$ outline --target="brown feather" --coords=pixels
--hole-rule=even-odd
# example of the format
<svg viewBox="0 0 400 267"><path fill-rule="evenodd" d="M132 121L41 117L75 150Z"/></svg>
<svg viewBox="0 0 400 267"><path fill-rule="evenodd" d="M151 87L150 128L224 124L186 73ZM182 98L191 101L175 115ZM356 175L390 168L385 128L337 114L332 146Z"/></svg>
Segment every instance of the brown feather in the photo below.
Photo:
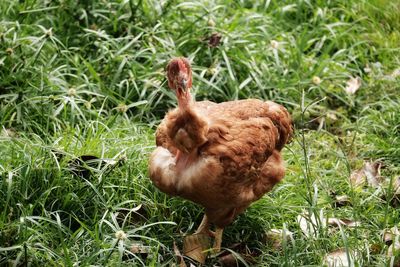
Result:
<svg viewBox="0 0 400 267"><path fill-rule="evenodd" d="M280 152L284 145L289 142L293 134L292 122L289 114L284 107L273 102L253 99L227 102L217 104L209 101L197 102L191 100L190 89L192 82L192 76L189 61L183 58L176 58L171 60L167 67L168 85L175 91L178 101L178 108L168 112L156 131L156 141L157 147L150 157L149 172L151 180L162 191L171 195L177 195L190 200L203 206L209 221L220 227L228 225L253 202L259 199L284 177L285 170L284 165Z"/></svg>
<svg viewBox="0 0 400 267"><path fill-rule="evenodd" d="M163 147L171 153L171 162L168 166L168 171L163 171L156 162L157 152L154 152L150 161L150 177L162 191L183 197L204 206L210 221L222 228L230 223L253 202L259 199L284 177L284 166L280 151L293 134L291 119L285 108L273 102L250 99L217 104L208 101L195 103L193 108L188 112L181 112L178 108L169 112L157 130L156 139L157 146ZM176 137L180 129L184 129L185 135ZM179 150L183 151L176 161L176 155Z"/></svg>

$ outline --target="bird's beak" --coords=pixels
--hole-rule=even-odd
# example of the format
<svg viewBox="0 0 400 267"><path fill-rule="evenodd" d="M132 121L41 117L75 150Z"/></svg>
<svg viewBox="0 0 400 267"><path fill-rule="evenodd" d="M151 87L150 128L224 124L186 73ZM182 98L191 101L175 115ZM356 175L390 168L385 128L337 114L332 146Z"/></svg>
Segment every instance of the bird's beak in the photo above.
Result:
<svg viewBox="0 0 400 267"><path fill-rule="evenodd" d="M186 79L182 79L181 83L181 87L183 91L186 91L187 89L187 80Z"/></svg>
<svg viewBox="0 0 400 267"><path fill-rule="evenodd" d="M187 90L187 81L186 79L182 79L179 84L178 88L178 92L181 94L185 93Z"/></svg>

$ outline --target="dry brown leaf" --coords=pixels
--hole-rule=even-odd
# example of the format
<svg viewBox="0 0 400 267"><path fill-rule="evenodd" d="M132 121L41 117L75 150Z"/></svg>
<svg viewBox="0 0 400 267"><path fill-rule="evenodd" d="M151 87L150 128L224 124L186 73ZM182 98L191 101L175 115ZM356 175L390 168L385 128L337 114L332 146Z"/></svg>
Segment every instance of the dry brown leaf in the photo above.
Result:
<svg viewBox="0 0 400 267"><path fill-rule="evenodd" d="M394 194L395 195L400 195L400 176L395 178L394 178L392 182L392 186Z"/></svg>
<svg viewBox="0 0 400 267"><path fill-rule="evenodd" d="M303 213L302 215L298 215L297 220L301 229L303 233L306 237L316 237L318 236L318 232L316 231L318 227L319 224L321 228L325 228L326 226L326 222L323 215L323 210L321 210L319 216L319 218L316 217L314 213L310 215L311 214Z"/></svg>
<svg viewBox="0 0 400 267"><path fill-rule="evenodd" d="M388 247L388 250L386 255L389 257L392 257L399 254L397 253L400 253L400 232L397 226L395 226L389 229L385 229L383 233L383 240Z"/></svg>
<svg viewBox="0 0 400 267"><path fill-rule="evenodd" d="M370 66L368 65L370 64L366 64L366 65L363 70L364 70L365 73L371 73L372 70Z"/></svg>
<svg viewBox="0 0 400 267"><path fill-rule="evenodd" d="M289 243L290 239L293 239L293 233L290 231L286 229L270 229L266 234L266 236L267 242L272 243L272 247L276 250L278 250L282 248L282 244L284 241Z"/></svg>
<svg viewBox="0 0 400 267"><path fill-rule="evenodd" d="M179 267L187 267L187 266L184 260L183 256L180 251L175 242L173 244L173 248L175 255L177 258L178 264L179 262Z"/></svg>
<svg viewBox="0 0 400 267"><path fill-rule="evenodd" d="M383 239L386 245L391 245L396 238L396 236L400 236L400 232L396 225L393 227L389 229L385 229L383 233Z"/></svg>
<svg viewBox="0 0 400 267"><path fill-rule="evenodd" d="M208 252L210 248L210 240L208 235L200 233L197 234L189 235L184 238L184 243L183 247L184 255L189 257L198 262L204 265Z"/></svg>
<svg viewBox="0 0 400 267"><path fill-rule="evenodd" d="M362 187L365 183L366 181L364 171L363 169L359 169L352 172L350 176L350 181L353 186L358 187Z"/></svg>
<svg viewBox="0 0 400 267"><path fill-rule="evenodd" d="M387 256L390 257L394 256L400 252L400 242L398 239L390 245L387 252Z"/></svg>
<svg viewBox="0 0 400 267"><path fill-rule="evenodd" d="M135 254L149 254L151 249L150 248L149 246L146 246L141 243L133 243L131 246L130 251Z"/></svg>
<svg viewBox="0 0 400 267"><path fill-rule="evenodd" d="M399 77L400 75L400 68L396 69L392 72L391 76L394 78Z"/></svg>
<svg viewBox="0 0 400 267"><path fill-rule="evenodd" d="M336 113L332 111L328 111L326 115L326 117L333 121L339 120L338 119L338 118L336 114L334 114Z"/></svg>
<svg viewBox="0 0 400 267"><path fill-rule="evenodd" d="M383 78L384 80L393 81L398 77L400 76L400 68L396 69L392 72L392 73L388 75L384 75Z"/></svg>
<svg viewBox="0 0 400 267"><path fill-rule="evenodd" d="M389 185L390 189L388 188L392 195L388 195L382 195L382 199L389 202L392 207L398 208L400 205L400 176L398 177L396 177L391 180L391 185ZM388 196L389 196L389 200L388 197Z"/></svg>
<svg viewBox="0 0 400 267"><path fill-rule="evenodd" d="M334 251L326 255L324 261L324 265L326 265L329 267L341 267L354 266L355 261L358 257L357 253L352 251L348 251L346 254L346 250L342 248Z"/></svg>
<svg viewBox="0 0 400 267"><path fill-rule="evenodd" d="M353 78L353 77L347 81L345 91L349 94L354 94L360 87L362 82L360 77Z"/></svg>
<svg viewBox="0 0 400 267"><path fill-rule="evenodd" d="M368 184L372 186L379 186L379 185L381 181L380 170L382 166L382 163L378 162L374 162L374 163L367 162L364 166L364 172L366 176Z"/></svg>
<svg viewBox="0 0 400 267"><path fill-rule="evenodd" d="M351 204L350 197L346 195L339 195L341 196L336 196L335 199L335 207L340 207L344 206L349 205Z"/></svg>
<svg viewBox="0 0 400 267"><path fill-rule="evenodd" d="M306 213L301 214L303 215L298 215L297 220L302 231L306 237L317 237L318 235L317 228L324 228L328 225L337 227L342 226L350 227L351 228L360 226L361 222L346 219L330 218L326 218L323 213L323 210L321 210L317 218L314 213L310 215Z"/></svg>
<svg viewBox="0 0 400 267"><path fill-rule="evenodd" d="M382 163L377 161L375 162L368 162L366 161L361 169L356 170L351 173L350 180L351 184L356 187L361 187L366 184L370 186L377 187L380 185L382 179L381 178L380 172L382 165Z"/></svg>
<svg viewBox="0 0 400 267"><path fill-rule="evenodd" d="M1 136L9 138L19 137L19 134L17 133L15 129L11 128L4 128L4 126L1 132Z"/></svg>
<svg viewBox="0 0 400 267"><path fill-rule="evenodd" d="M346 226L351 228L360 226L361 224L361 222L349 220L350 219L343 219L333 218L329 218L328 221L328 225L339 227L340 226Z"/></svg>

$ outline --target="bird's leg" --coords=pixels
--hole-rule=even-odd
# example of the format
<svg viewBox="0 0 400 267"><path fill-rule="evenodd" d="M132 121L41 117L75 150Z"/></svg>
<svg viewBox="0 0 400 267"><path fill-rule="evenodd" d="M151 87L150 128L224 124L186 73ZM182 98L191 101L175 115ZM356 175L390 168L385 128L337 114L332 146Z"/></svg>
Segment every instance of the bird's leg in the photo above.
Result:
<svg viewBox="0 0 400 267"><path fill-rule="evenodd" d="M217 227L215 230L214 234L214 238L213 251L215 253L219 253L221 249L222 240L223 232L224 228Z"/></svg>
<svg viewBox="0 0 400 267"><path fill-rule="evenodd" d="M220 252L221 248L223 232L223 228L217 227L216 228L214 232L210 231L209 227L210 225L207 215L204 215L204 216L198 228L194 234L205 234L213 237L214 238L213 251L216 253Z"/></svg>

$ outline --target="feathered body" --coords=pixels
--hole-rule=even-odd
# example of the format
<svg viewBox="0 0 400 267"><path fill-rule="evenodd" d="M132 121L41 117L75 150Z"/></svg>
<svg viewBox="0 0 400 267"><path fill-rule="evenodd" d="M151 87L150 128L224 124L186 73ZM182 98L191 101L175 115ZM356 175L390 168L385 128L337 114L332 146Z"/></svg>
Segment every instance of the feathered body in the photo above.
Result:
<svg viewBox="0 0 400 267"><path fill-rule="evenodd" d="M293 132L290 115L284 107L273 102L253 99L227 102L217 104L209 101L195 102L191 100L189 90L174 86L173 78L169 76L170 86L176 90L179 105L176 109L169 111L159 126L156 133L156 139L157 149L151 154L149 171L151 180L162 191L168 194L182 197L203 206L209 221L222 228L229 224L253 202L259 199L284 177L285 169L280 151L289 140ZM174 69L171 62L168 70L170 75L176 75L182 71L179 66ZM188 63L184 60L183 73L187 70ZM184 77L183 86L188 84ZM191 85L191 73L189 64L190 80Z"/></svg>

